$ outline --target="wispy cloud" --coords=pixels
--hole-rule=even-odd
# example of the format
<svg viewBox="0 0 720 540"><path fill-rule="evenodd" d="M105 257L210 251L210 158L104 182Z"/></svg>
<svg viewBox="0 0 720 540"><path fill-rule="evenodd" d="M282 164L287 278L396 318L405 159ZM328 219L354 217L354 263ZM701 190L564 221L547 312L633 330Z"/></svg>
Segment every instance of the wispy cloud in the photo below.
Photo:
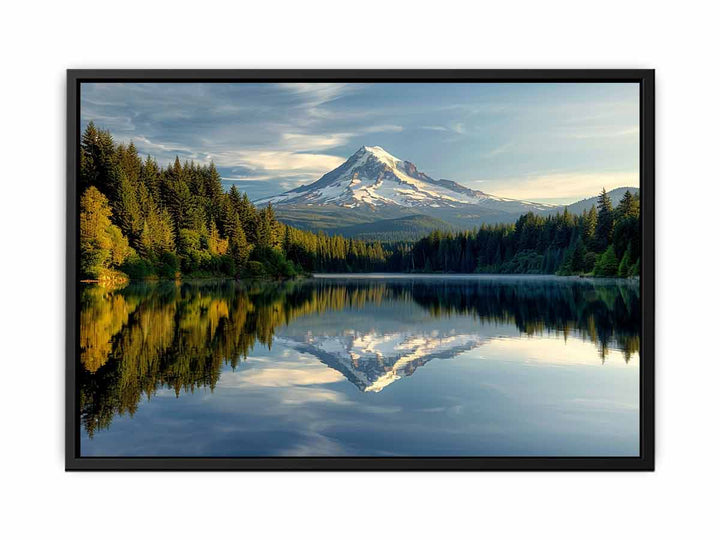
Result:
<svg viewBox="0 0 720 540"><path fill-rule="evenodd" d="M429 131L444 132L449 132L454 133L459 135L463 135L467 133L466 125L462 122L457 122L447 126L441 125L428 125L420 126L420 129Z"/></svg>
<svg viewBox="0 0 720 540"><path fill-rule="evenodd" d="M245 167L245 177L250 178L261 176L269 178L282 176L286 178L290 176L295 178L298 183L309 180L314 180L342 164L345 158L324 154L317 154L299 153L291 151L271 150L267 151L239 150L237 151L228 151L211 154L208 157L221 167L230 167L240 165Z"/></svg>
<svg viewBox="0 0 720 540"><path fill-rule="evenodd" d="M355 135L351 133L340 133L324 135L320 134L294 133L284 133L280 135L280 144L285 148L289 148L300 151L317 150L332 148L344 145Z"/></svg>
<svg viewBox="0 0 720 540"><path fill-rule="evenodd" d="M199 155L191 149L182 145L174 143L153 142L143 135L135 135L131 140L138 146L149 151L148 153L153 154L157 152L168 153L178 153L189 156L199 157Z"/></svg>
<svg viewBox="0 0 720 540"><path fill-rule="evenodd" d="M398 125L387 124L389 125L373 125L360 129L358 133L369 134L374 133L391 132L398 133L403 131L403 127Z"/></svg>
<svg viewBox="0 0 720 540"><path fill-rule="evenodd" d="M492 158L504 154L514 147L513 143L506 143L500 145L485 152L481 155L485 158Z"/></svg>
<svg viewBox="0 0 720 540"><path fill-rule="evenodd" d="M503 195L514 192L525 196L546 195L531 187L565 169L590 175L609 170L626 171L637 169L638 124L637 85L481 85L300 83L264 84L146 83L136 84L82 84L81 95L81 124L91 121L110 131L118 142L134 141L140 153L153 155L163 166L176 158L216 163L224 180L242 185L253 198L313 181L337 166L362 145L381 145L401 158L413 160L420 169L437 178L449 178L462 182L469 178L484 178L483 190ZM567 179L554 177L560 187Z"/></svg>
<svg viewBox="0 0 720 540"><path fill-rule="evenodd" d="M324 134L302 133L281 133L281 146L285 148L289 148L299 151L307 151L334 148L348 144L353 139L368 134L391 132L396 133L403 131L402 126L392 125L373 125L361 128L354 132Z"/></svg>
<svg viewBox="0 0 720 540"><path fill-rule="evenodd" d="M635 137L639 136L639 126L633 126L621 128L600 126L593 126L593 127L565 129L560 132L561 136L572 139L596 139L624 137Z"/></svg>

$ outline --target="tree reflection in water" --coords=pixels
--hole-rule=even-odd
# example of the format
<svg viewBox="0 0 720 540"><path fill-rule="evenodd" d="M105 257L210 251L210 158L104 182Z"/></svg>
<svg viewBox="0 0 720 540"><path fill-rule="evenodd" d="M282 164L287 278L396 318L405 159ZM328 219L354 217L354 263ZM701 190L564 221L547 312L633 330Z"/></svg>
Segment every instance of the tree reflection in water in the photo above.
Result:
<svg viewBox="0 0 720 540"><path fill-rule="evenodd" d="M362 310L389 300L414 303L435 317L473 315L480 324L494 323L514 324L520 332L529 335L552 333L571 334L590 340L598 346L600 359L604 359L610 347L622 350L627 360L639 350L640 306L638 284L611 280L601 281L570 279L469 279L364 280L350 279L308 280L285 283L244 283L229 281L134 283L116 290L86 285L81 292L80 337L80 399L82 424L90 436L98 429L107 428L115 414L134 413L143 395L149 398L161 388L172 388L177 395L202 387L214 388L226 363L234 367L249 355L257 344L270 348L276 328L291 324L298 316L350 309Z"/></svg>

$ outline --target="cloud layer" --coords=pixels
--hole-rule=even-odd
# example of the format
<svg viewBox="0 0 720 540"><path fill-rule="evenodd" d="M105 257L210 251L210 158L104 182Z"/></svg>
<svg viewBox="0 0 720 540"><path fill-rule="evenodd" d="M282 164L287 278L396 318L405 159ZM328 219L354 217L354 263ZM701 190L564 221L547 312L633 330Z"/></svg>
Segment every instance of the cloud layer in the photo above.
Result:
<svg viewBox="0 0 720 540"><path fill-rule="evenodd" d="M163 164L176 158L216 163L227 185L235 183L256 199L313 181L340 164L362 145L380 145L399 157L412 161L434 178L446 178L499 195L516 198L572 200L594 194L600 182L609 189L623 185L637 185L639 136L638 87L630 84L394 84L291 83L283 84L172 83L142 84L96 83L81 85L81 122L83 127L91 120L110 131L118 142L134 141L142 155L151 154Z"/></svg>

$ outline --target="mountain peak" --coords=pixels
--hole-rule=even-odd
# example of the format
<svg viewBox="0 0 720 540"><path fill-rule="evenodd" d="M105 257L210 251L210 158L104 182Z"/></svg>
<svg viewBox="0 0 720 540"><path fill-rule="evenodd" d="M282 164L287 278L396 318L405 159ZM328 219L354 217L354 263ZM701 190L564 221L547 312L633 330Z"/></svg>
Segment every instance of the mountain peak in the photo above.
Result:
<svg viewBox="0 0 720 540"><path fill-rule="evenodd" d="M387 153L382 147L378 146L369 146L365 145L360 148L358 152L363 152L363 153L367 152L372 153Z"/></svg>
<svg viewBox="0 0 720 540"><path fill-rule="evenodd" d="M421 172L413 163L397 158L379 146L363 146L341 165L311 184L299 187L276 196L258 200L255 204L264 204L312 206L343 208L396 208L423 208L428 210L446 208L471 208L495 211L519 213L530 210L536 210L547 206L498 198L466 187L449 180L436 180Z"/></svg>
<svg viewBox="0 0 720 540"><path fill-rule="evenodd" d="M355 155L360 159L367 156L372 156L381 162L391 167L395 167L397 164L403 162L399 158L395 157L380 146L362 146Z"/></svg>

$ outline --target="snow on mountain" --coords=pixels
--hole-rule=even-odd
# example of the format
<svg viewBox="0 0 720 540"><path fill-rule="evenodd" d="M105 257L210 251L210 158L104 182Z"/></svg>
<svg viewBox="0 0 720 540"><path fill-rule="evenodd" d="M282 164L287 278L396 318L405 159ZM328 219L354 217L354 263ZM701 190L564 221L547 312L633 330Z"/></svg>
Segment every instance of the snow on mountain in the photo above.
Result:
<svg viewBox="0 0 720 540"><path fill-rule="evenodd" d="M417 368L422 366L434 358L451 358L482 345L484 338L471 334L461 334L449 333L443 336L436 331L430 333L402 332L381 333L374 331L365 333L350 331L342 335L326 336L309 333L302 337L276 337L275 342L303 353L311 354L330 367L339 371L351 382L364 392L379 392L389 385L404 377L412 375Z"/></svg>
<svg viewBox="0 0 720 540"><path fill-rule="evenodd" d="M477 190L473 190L449 180L436 180L419 171L413 163L397 158L378 146L364 146L339 167L326 174L314 183L296 188L276 196L257 200L256 204L319 206L337 206L351 209L361 207L379 208L386 207L439 209L444 208L484 208L512 213L547 210L554 207L550 205L496 197Z"/></svg>

